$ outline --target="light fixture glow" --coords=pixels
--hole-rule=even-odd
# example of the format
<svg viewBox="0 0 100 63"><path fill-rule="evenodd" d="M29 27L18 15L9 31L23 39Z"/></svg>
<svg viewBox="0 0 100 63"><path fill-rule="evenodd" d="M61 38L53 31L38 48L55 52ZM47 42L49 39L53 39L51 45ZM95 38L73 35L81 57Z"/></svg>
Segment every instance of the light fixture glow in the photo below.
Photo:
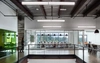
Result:
<svg viewBox="0 0 100 63"><path fill-rule="evenodd" d="M48 27L52 28L50 27L56 27L61 28L61 26L43 26L44 28Z"/></svg>
<svg viewBox="0 0 100 63"><path fill-rule="evenodd" d="M40 9L36 8L37 11Z"/></svg>
<svg viewBox="0 0 100 63"><path fill-rule="evenodd" d="M23 5L75 5L75 2L22 2Z"/></svg>
<svg viewBox="0 0 100 63"><path fill-rule="evenodd" d="M59 9L62 11L66 11L68 9Z"/></svg>
<svg viewBox="0 0 100 63"><path fill-rule="evenodd" d="M75 5L75 2L49 2L49 5Z"/></svg>
<svg viewBox="0 0 100 63"><path fill-rule="evenodd" d="M96 26L78 26L78 28L96 28Z"/></svg>
<svg viewBox="0 0 100 63"><path fill-rule="evenodd" d="M48 5L48 2L22 2L23 5Z"/></svg>
<svg viewBox="0 0 100 63"><path fill-rule="evenodd" d="M37 22L65 22L65 20L37 20Z"/></svg>

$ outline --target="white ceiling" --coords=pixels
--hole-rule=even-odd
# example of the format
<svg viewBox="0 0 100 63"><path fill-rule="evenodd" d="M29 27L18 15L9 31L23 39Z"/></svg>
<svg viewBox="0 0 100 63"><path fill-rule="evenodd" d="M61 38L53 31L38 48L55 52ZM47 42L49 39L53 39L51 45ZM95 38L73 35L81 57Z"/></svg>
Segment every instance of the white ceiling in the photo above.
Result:
<svg viewBox="0 0 100 63"><path fill-rule="evenodd" d="M48 29L59 30L67 30L65 31L72 30L83 30L87 28L78 28L78 26L97 26L98 29L100 29L100 24L99 26L100 22L99 23L100 19L100 18L96 19L94 19L91 17L84 17L86 18L81 17L77 17L74 19L69 17L65 18L67 17L62 17L62 19L67 20L63 23L51 23L53 22L49 23L45 23L47 22L43 23L37 22L37 19L41 19L43 17L41 17L36 19L32 21L31 21L27 18L25 18L25 29L46 29L50 30ZM60 28L43 28L44 25L49 26L63 26ZM97 24L96 22L97 20ZM91 29L92 29L92 28L91 27Z"/></svg>

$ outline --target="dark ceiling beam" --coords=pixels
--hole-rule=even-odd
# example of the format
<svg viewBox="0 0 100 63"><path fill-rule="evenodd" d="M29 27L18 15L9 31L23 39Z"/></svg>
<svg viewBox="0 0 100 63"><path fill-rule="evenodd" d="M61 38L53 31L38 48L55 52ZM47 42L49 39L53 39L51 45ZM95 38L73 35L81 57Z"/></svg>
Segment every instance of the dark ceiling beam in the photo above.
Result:
<svg viewBox="0 0 100 63"><path fill-rule="evenodd" d="M73 17L79 10L84 4L87 0L78 0L76 4L70 14L71 14L71 17Z"/></svg>
<svg viewBox="0 0 100 63"><path fill-rule="evenodd" d="M61 10L61 6L60 4L58 11L58 18L60 18L60 12L61 14L60 8Z"/></svg>
<svg viewBox="0 0 100 63"><path fill-rule="evenodd" d="M96 15L96 17L94 18L96 18L100 17L100 15Z"/></svg>
<svg viewBox="0 0 100 63"><path fill-rule="evenodd" d="M53 18L53 6L51 6L51 15Z"/></svg>
<svg viewBox="0 0 100 63"><path fill-rule="evenodd" d="M100 17L100 10L98 11L93 15L97 15L96 16L95 18L96 18Z"/></svg>
<svg viewBox="0 0 100 63"><path fill-rule="evenodd" d="M83 13L83 16L87 16L91 11L97 8L100 4L100 0L94 0L94 2L88 7L86 9Z"/></svg>
<svg viewBox="0 0 100 63"><path fill-rule="evenodd" d="M60 18L60 12L61 14L60 8L61 10L61 6L60 4L58 11L58 18ZM61 0L59 1L63 1L65 0Z"/></svg>
<svg viewBox="0 0 100 63"><path fill-rule="evenodd" d="M28 8L24 7L19 0L9 0L12 2L20 9L25 13L26 13L32 20L34 16L33 15Z"/></svg>
<svg viewBox="0 0 100 63"><path fill-rule="evenodd" d="M44 16L45 20L47 15L43 5L40 5L41 10L43 11ZM43 0L39 0L37 1L41 1Z"/></svg>
<svg viewBox="0 0 100 63"><path fill-rule="evenodd" d="M43 5L40 5L41 8L43 12L44 16L45 20L47 15Z"/></svg>

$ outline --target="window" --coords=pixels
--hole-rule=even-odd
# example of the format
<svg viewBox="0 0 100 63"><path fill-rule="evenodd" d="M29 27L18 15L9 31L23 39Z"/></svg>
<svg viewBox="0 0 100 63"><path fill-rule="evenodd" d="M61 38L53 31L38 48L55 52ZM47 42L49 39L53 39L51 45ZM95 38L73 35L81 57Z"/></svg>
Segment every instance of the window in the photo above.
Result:
<svg viewBox="0 0 100 63"><path fill-rule="evenodd" d="M82 35L79 35L79 42L83 42L82 37ZM84 42L87 42L87 35L85 35L84 38Z"/></svg>

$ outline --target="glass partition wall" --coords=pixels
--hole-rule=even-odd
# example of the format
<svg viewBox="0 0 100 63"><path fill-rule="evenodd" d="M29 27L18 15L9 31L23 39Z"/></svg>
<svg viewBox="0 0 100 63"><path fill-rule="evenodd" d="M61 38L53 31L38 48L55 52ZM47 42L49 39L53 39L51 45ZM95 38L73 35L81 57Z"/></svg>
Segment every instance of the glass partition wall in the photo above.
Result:
<svg viewBox="0 0 100 63"><path fill-rule="evenodd" d="M61 43L74 44L78 44L83 45L86 41L87 43L87 35L83 33L85 32L83 31L53 31L49 30L51 31L45 30L26 30L26 31L25 35L26 33L25 38L26 44L37 44L41 43L50 44L57 43L57 44Z"/></svg>
<svg viewBox="0 0 100 63"><path fill-rule="evenodd" d="M29 52L32 54L45 54L43 53L48 54L68 54L68 52L72 53L73 55L74 48L77 49L81 48L82 50L82 48L78 46L77 48L77 45L82 45L83 47L84 43L84 40L85 42L84 37L84 31L57 31L53 30L55 31L51 30L26 30L25 37L26 42L28 46ZM59 48L59 51L56 51L57 52L51 50L47 50L50 49L53 48L54 50L57 49L58 50ZM76 46L73 45L76 44ZM61 51L62 50L64 51ZM68 51L69 50L71 51Z"/></svg>
<svg viewBox="0 0 100 63"><path fill-rule="evenodd" d="M79 39L78 44L82 45L86 45L87 43L87 35L85 31L79 31Z"/></svg>
<svg viewBox="0 0 100 63"><path fill-rule="evenodd" d="M16 32L2 29L0 29L0 58L7 56L10 56L8 55L12 54L16 52Z"/></svg>
<svg viewBox="0 0 100 63"><path fill-rule="evenodd" d="M25 40L27 41L27 45L29 43L33 43L37 44L42 42L45 43L55 43L53 42L58 43L64 42L68 43L68 31L50 31L36 30L32 31L34 30L27 30L26 32L26 36Z"/></svg>

